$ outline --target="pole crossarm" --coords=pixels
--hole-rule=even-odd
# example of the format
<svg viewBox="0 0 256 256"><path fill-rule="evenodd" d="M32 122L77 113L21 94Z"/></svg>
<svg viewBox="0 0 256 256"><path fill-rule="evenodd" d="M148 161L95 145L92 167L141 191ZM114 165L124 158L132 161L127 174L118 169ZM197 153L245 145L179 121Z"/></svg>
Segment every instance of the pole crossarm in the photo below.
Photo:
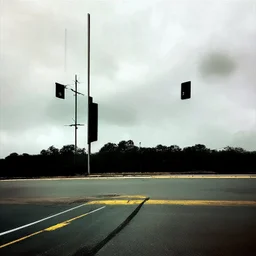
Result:
<svg viewBox="0 0 256 256"><path fill-rule="evenodd" d="M80 95L85 96L85 95L79 92L74 90L75 89L70 88L69 89L75 93Z"/></svg>
<svg viewBox="0 0 256 256"><path fill-rule="evenodd" d="M69 125L64 125L67 126L84 126L84 124L71 124Z"/></svg>

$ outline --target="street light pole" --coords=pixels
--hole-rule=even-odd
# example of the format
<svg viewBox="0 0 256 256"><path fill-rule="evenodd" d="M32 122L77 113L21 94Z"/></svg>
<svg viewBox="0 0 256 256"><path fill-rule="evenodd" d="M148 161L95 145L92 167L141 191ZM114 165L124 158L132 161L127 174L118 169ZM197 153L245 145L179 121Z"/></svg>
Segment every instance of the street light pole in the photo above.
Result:
<svg viewBox="0 0 256 256"><path fill-rule="evenodd" d="M88 38L88 54L87 73L88 71L87 76L88 95L87 99L88 103L88 108L87 106L88 111L87 116L87 131L88 149L88 163L87 161L88 167L88 175L90 175L90 163L91 145L89 135L89 115L90 97L90 15L88 12L87 17L88 30L87 28L88 35L87 40Z"/></svg>
<svg viewBox="0 0 256 256"><path fill-rule="evenodd" d="M76 164L77 148L77 75L75 75L75 126L74 124L75 128L75 150L74 161L75 166Z"/></svg>

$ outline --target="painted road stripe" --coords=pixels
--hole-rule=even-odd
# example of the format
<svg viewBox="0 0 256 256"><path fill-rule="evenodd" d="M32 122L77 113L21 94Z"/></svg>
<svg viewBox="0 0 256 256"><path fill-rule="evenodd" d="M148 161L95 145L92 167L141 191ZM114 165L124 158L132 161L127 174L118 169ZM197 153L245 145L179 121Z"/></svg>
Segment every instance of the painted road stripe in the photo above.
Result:
<svg viewBox="0 0 256 256"><path fill-rule="evenodd" d="M87 204L85 202L84 204L77 206L61 212L47 217L36 221L19 227L0 233L0 236L2 236L16 231L22 229L36 224L44 221L55 217L71 211L79 208L84 206L85 205Z"/></svg>
<svg viewBox="0 0 256 256"><path fill-rule="evenodd" d="M125 200L99 200L88 202L89 205L137 205L141 203L143 201L141 200L131 200L127 199Z"/></svg>
<svg viewBox="0 0 256 256"><path fill-rule="evenodd" d="M256 206L256 201L237 201L217 200L155 200L151 199L145 202L146 205L178 205L197 206ZM140 204L142 200L98 200L96 201L92 201L87 204L100 205L133 205Z"/></svg>
<svg viewBox="0 0 256 256"><path fill-rule="evenodd" d="M256 201L231 201L219 200L221 201L215 200L150 200L145 203L145 204L154 205L180 205L203 206L207 205L212 206L256 206Z"/></svg>
<svg viewBox="0 0 256 256"><path fill-rule="evenodd" d="M36 232L26 236L22 237L18 239L2 245L0 245L0 249L8 246L34 236L44 232L50 232L68 225L69 224L73 221L78 219L96 212L105 208L107 206L104 206L99 208L84 214L78 216L63 222L59 223L55 225L42 230Z"/></svg>
<svg viewBox="0 0 256 256"><path fill-rule="evenodd" d="M113 198L131 198L136 199L134 198L138 199L136 198L140 199L143 199L148 198L146 196L142 195L119 195L117 196L113 196Z"/></svg>
<svg viewBox="0 0 256 256"><path fill-rule="evenodd" d="M256 175L173 175L167 176L169 175L155 175L157 176L152 176L152 178L157 179L188 179L186 178L191 179L255 179L256 177Z"/></svg>
<svg viewBox="0 0 256 256"><path fill-rule="evenodd" d="M181 179L185 178L200 179L256 179L256 175L255 174L241 175L216 175L208 174L210 175L196 174L190 174L192 175L184 174L178 175L172 174L174 175L157 175L137 176L115 176L109 177L99 176L81 177L77 178L73 177L67 178L42 178L28 179L24 178L16 179L6 179L0 180L2 182L7 182L26 181L48 181L69 180L100 180L131 179Z"/></svg>

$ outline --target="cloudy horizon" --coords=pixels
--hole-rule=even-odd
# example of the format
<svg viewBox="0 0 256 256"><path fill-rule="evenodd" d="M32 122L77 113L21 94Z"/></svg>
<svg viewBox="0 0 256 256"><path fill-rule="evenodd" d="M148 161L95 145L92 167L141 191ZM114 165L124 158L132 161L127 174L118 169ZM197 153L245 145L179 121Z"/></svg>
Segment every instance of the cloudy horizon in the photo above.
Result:
<svg viewBox="0 0 256 256"><path fill-rule="evenodd" d="M256 150L256 0L177 0L119 1L21 0L0 0L0 159L14 152L36 154L52 145L59 148L68 144L74 144L74 129L64 126L73 122L74 114L74 99L72 91L66 91L66 100L55 99L55 82L73 85L75 73L79 80L78 90L86 95L87 67L87 13L91 14L91 95L99 105L99 140L92 144L92 152L98 151L105 143L131 139L138 146L140 141L142 146L175 145L182 147L198 144L204 144L210 148L221 148L227 146L243 147L248 150ZM87 118L87 97L78 96L78 122L86 124ZM184 101L180 100L180 83L192 80L192 99ZM85 126L78 129L78 147L87 147L86 142L87 131ZM65 28L67 32L66 63L65 69Z"/></svg>

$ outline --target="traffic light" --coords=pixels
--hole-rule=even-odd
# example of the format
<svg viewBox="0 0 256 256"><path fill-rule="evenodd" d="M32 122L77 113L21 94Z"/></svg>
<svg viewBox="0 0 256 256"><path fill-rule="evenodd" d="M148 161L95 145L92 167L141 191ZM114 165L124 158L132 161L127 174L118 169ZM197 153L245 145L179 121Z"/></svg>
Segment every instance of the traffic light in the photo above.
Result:
<svg viewBox="0 0 256 256"><path fill-rule="evenodd" d="M88 130L89 128L88 137L89 143L93 142L98 140L98 104L92 102L92 98L90 96L89 107L89 123Z"/></svg>
<svg viewBox="0 0 256 256"><path fill-rule="evenodd" d="M55 83L56 85L56 92L55 96L58 98L65 99L65 85L59 84L60 83Z"/></svg>
<svg viewBox="0 0 256 256"><path fill-rule="evenodd" d="M185 82L181 84L181 99L183 100L191 98L191 81L187 81L189 82Z"/></svg>

